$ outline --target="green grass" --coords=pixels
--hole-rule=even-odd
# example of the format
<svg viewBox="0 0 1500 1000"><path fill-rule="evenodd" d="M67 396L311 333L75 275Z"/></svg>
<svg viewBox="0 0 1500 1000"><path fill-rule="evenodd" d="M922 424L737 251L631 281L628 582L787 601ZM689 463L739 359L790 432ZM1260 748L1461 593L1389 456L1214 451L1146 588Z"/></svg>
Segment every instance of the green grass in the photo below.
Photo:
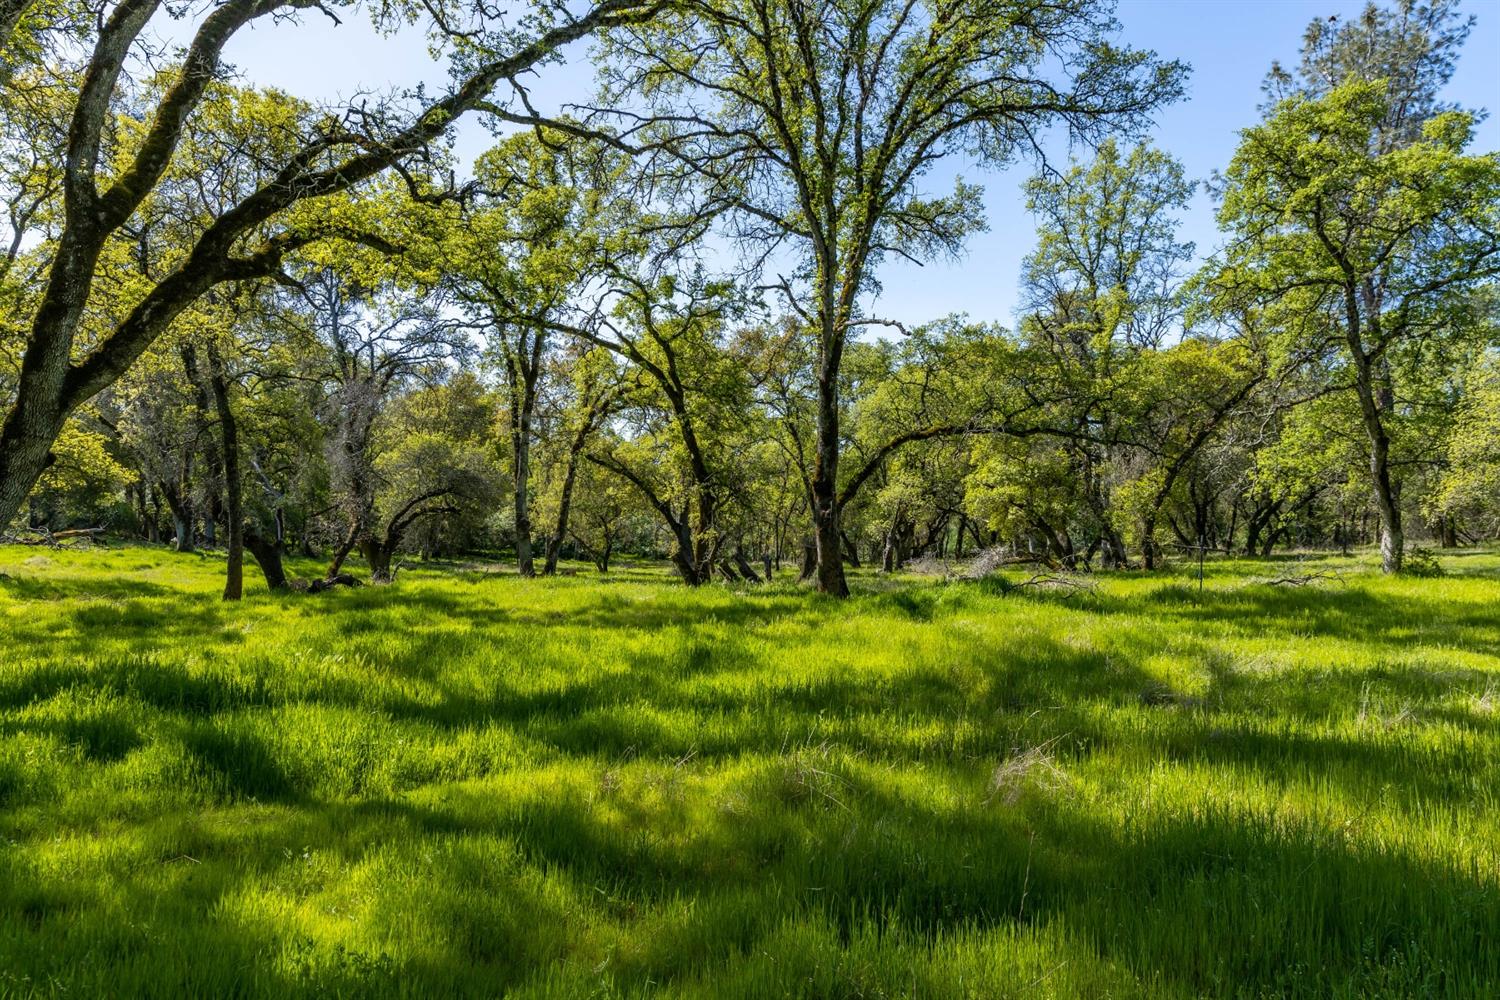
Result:
<svg viewBox="0 0 1500 1000"><path fill-rule="evenodd" d="M1347 582L1295 589L1254 583L1268 563L1212 563L1203 597L1189 571L1110 575L1085 596L863 576L846 604L790 588L685 590L652 566L538 582L454 568L406 570L396 586L221 603L216 559L129 547L78 553L0 547L0 996L1031 997L1484 997L1500 995L1500 555L1446 556L1443 577L1381 579L1366 560L1335 560Z"/></svg>

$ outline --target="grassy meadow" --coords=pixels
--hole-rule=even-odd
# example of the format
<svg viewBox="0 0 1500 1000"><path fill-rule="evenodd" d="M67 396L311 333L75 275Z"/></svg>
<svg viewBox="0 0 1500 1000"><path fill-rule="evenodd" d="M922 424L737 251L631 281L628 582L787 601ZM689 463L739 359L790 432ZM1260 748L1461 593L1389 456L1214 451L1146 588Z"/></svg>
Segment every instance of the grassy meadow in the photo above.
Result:
<svg viewBox="0 0 1500 1000"><path fill-rule="evenodd" d="M254 580L242 605L220 603L221 559L127 546L85 552L0 547L0 997L1099 997L1500 997L1500 554L1444 555L1442 576L1382 579L1369 558L1209 563L1202 597L1192 569L1102 575L1088 594L861 575L845 604L792 587L684 589L653 565L534 582L482 567L409 567L394 586L272 597ZM1314 564L1343 577L1292 588L1257 581Z"/></svg>

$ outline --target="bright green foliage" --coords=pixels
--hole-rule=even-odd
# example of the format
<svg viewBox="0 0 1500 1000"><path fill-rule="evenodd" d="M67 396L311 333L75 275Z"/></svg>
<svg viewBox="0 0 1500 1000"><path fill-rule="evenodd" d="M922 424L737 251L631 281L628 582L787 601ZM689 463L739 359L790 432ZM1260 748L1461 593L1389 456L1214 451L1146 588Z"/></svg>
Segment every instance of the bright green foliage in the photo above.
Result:
<svg viewBox="0 0 1500 1000"><path fill-rule="evenodd" d="M1466 509L1478 511L1491 526L1500 515L1500 359L1491 353L1476 364L1466 380L1466 392L1446 442L1447 467L1442 476L1434 504L1436 510L1449 515Z"/></svg>
<svg viewBox="0 0 1500 1000"><path fill-rule="evenodd" d="M479 527L498 503L504 475L491 432L495 398L472 374L460 373L449 382L418 388L397 400L375 429L373 469L379 486L374 497L378 523L386 524L410 511L413 498L428 497L419 504L442 508L442 517L413 522L408 545L430 552L441 538L449 543L468 544L479 535Z"/></svg>
<svg viewBox="0 0 1500 1000"><path fill-rule="evenodd" d="M1168 348L1181 317L1180 274L1194 248L1178 239L1178 217L1195 190L1171 155L1143 144L1127 151L1107 140L1090 162L1073 164L1065 173L1035 176L1027 185L1028 206L1038 217L1038 245L1022 264L1027 310L1015 339L1015 356L997 366L1006 385L1003 427L1030 436L1026 439L977 443L978 473L970 509L998 530L1037 532L1054 558L1071 563L1077 556L1073 536L1091 552L1099 549L1106 567L1126 563L1125 542L1140 543L1148 560L1155 558L1156 515L1184 465L1205 442L1207 434L1244 395L1255 373L1245 344L1192 339Z"/></svg>
<svg viewBox="0 0 1500 1000"><path fill-rule="evenodd" d="M1253 480L1256 486L1270 495L1296 497L1317 491L1332 490L1334 501L1345 508L1363 509L1368 499L1367 460L1355 402L1349 398L1323 397L1286 413L1276 438L1255 453Z"/></svg>
<svg viewBox="0 0 1500 1000"><path fill-rule="evenodd" d="M1420 140L1390 152L1375 151L1376 132L1387 110L1384 86L1379 83L1347 83L1318 100L1290 99L1265 124L1249 129L1228 171L1220 223L1241 238L1232 247L1233 278L1286 292L1285 310L1305 309L1311 302L1299 289L1342 289L1346 281L1376 281L1382 298L1365 308L1401 310L1390 322L1411 325L1442 291L1475 283L1496 269L1492 226L1500 187L1500 163L1495 155L1465 154L1473 117L1460 111L1441 114L1424 123ZM1345 305L1341 298L1328 303L1340 319Z"/></svg>
<svg viewBox="0 0 1500 1000"><path fill-rule="evenodd" d="M1068 532L1067 525L1075 519L1082 504L1077 474L1072 459L1061 442L1050 438L982 437L975 445L975 471L969 476L964 502L969 514L1009 537L1035 530L1045 536ZM1067 551L1058 535L1058 548Z"/></svg>
<svg viewBox="0 0 1500 1000"><path fill-rule="evenodd" d="M1275 61L1263 87L1273 101L1294 95L1318 97L1349 80L1385 81L1388 95L1387 109L1379 130L1379 147L1386 150L1419 138L1425 121L1455 107L1442 99L1442 92L1456 68L1458 54L1473 24L1474 16L1465 12L1460 0L1393 0L1385 7L1368 0L1357 17L1319 16L1309 22L1304 36L1299 65L1291 72Z"/></svg>
<svg viewBox="0 0 1500 1000"><path fill-rule="evenodd" d="M1392 99L1385 81L1347 82L1317 99L1289 98L1263 124L1248 130L1227 172L1219 223L1233 235L1223 268L1206 279L1212 295L1224 300L1258 302L1282 359L1322 366L1330 388L1351 388L1365 438L1369 477L1380 518L1385 570L1401 569L1403 545L1400 499L1404 469L1399 457L1413 410L1398 403L1443 380L1442 355L1475 332L1465 305L1472 290L1500 273L1500 154L1466 155L1473 122L1472 115L1450 111L1426 119L1416 140L1387 149L1384 140ZM1409 351L1424 358L1420 366L1401 363ZM1421 372L1415 387L1401 376L1414 370Z"/></svg>
<svg viewBox="0 0 1500 1000"><path fill-rule="evenodd" d="M96 519L136 477L110 454L104 436L83 428L75 421L69 421L54 445L55 463L40 477L31 501L34 509L46 513L40 520L45 522L58 515L65 522L70 518Z"/></svg>
<svg viewBox="0 0 1500 1000"><path fill-rule="evenodd" d="M79 554L4 547L0 562L0 995L694 997L1475 998L1500 990L1500 622L1500 556L1477 553L1446 559L1444 578L1380 577L1370 561L1211 563L1202 597L1183 575L1110 574L1092 596L858 577L848 604L789 588L683 588L652 567L620 566L608 576L527 582L480 567L406 570L397 586L309 596L269 596L256 580L243 604L219 604L217 559L128 547ZM1287 589L1256 582L1257 574L1339 568L1345 583Z"/></svg>

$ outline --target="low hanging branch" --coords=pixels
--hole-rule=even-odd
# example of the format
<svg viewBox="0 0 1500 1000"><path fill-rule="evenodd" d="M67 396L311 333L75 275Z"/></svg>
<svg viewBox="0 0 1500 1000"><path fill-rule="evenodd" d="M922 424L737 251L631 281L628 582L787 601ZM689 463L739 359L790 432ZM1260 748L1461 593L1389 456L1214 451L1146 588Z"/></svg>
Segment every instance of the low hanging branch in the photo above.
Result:
<svg viewBox="0 0 1500 1000"><path fill-rule="evenodd" d="M317 5L315 0L228 0L203 19L173 83L148 115L139 150L103 193L98 188L97 166L106 127L113 119L118 83L137 39L159 6L158 0L126 0L95 31L95 44L72 112L63 164L61 224L35 312L20 322L30 329L11 401L0 423L0 522L10 521L49 462L50 450L68 414L119 378L181 314L219 283L280 275L285 255L326 235L286 230L255 240L297 203L346 191L410 157L418 156L459 117L484 102L498 85L548 60L563 47L594 32L652 18L660 8L630 0L605 0L581 13L541 27L532 38L475 66L445 97L428 103L403 124L365 135L338 125L308 139L258 186L220 214L196 236L175 269L161 277L129 312L80 359L75 344L104 246L158 186L199 104L223 70L219 56L233 34L257 20ZM8 16L0 9L0 32Z"/></svg>

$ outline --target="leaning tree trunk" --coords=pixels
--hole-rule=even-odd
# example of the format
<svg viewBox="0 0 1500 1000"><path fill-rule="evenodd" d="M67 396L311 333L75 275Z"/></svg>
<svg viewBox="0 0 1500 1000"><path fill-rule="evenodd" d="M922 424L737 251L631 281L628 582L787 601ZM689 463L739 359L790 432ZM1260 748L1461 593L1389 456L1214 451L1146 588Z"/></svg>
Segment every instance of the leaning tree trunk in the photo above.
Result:
<svg viewBox="0 0 1500 1000"><path fill-rule="evenodd" d="M746 581L758 584L764 582L761 577L752 566L745 554L742 546L736 545L733 555L733 565L738 572Z"/></svg>
<svg viewBox="0 0 1500 1000"><path fill-rule="evenodd" d="M372 535L364 538L361 543L360 550L369 567L371 582L377 584L389 584L393 579L391 565L396 547L394 543L384 542Z"/></svg>
<svg viewBox="0 0 1500 1000"><path fill-rule="evenodd" d="M194 522L193 514L188 496L186 481L179 485L163 481L159 486L159 490L165 498L172 518L175 537L175 551L182 553L194 552L193 526Z"/></svg>
<svg viewBox="0 0 1500 1000"><path fill-rule="evenodd" d="M222 441L221 448L226 495L226 512L228 539L227 548L226 578L223 599L227 601L236 601L242 598L244 538L241 483L239 468L237 426L230 402L223 361L215 347L209 346L210 381L221 430Z"/></svg>
<svg viewBox="0 0 1500 1000"><path fill-rule="evenodd" d="M83 295L75 295L65 303L56 290L75 282L86 290L88 276L92 274L95 257L80 256L80 248L62 246L53 265L54 274L63 276L52 280L33 327L32 339L23 353L14 391L15 401L0 426L0 530L18 514L40 475L56 461L51 449L69 414L63 391L69 369L71 336L64 332L76 327L84 309Z"/></svg>
<svg viewBox="0 0 1500 1000"><path fill-rule="evenodd" d="M543 571L544 576L556 574L562 544L567 534L572 495L576 479L576 461L577 451L569 454L564 480L561 489L558 511L553 533L547 541Z"/></svg>
<svg viewBox="0 0 1500 1000"><path fill-rule="evenodd" d="M851 541L845 531L840 530L839 536L845 547L844 559L851 566L855 568L861 568L861 563L858 554L857 546Z"/></svg>
<svg viewBox="0 0 1500 1000"><path fill-rule="evenodd" d="M593 417L592 413L583 421L573 439L568 453L564 479L561 487L558 511L553 532L547 542L543 572L545 576L555 574L562 544L566 538L571 509L571 502L576 480L578 461L592 429Z"/></svg>
<svg viewBox="0 0 1500 1000"><path fill-rule="evenodd" d="M359 542L364 530L364 525L362 519L356 518L351 524L343 539L335 550L328 569L324 576L325 580L333 580L341 574L343 565L348 556Z"/></svg>
<svg viewBox="0 0 1500 1000"><path fill-rule="evenodd" d="M243 534L244 547L251 553L262 573L269 590L274 592L286 590L289 585L282 561L282 547L274 541L266 538L257 531L248 531Z"/></svg>

